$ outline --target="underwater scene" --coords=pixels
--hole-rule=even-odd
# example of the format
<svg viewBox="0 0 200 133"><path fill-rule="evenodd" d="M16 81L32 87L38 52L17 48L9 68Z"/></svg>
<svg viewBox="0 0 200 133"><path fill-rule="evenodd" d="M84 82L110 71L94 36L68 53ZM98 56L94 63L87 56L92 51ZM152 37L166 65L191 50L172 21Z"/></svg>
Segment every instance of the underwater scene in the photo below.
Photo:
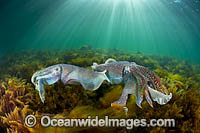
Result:
<svg viewBox="0 0 200 133"><path fill-rule="evenodd" d="M149 132L153 133L162 132L187 132L196 133L200 132L200 33L200 0L55 0L43 0L39 1L31 0L0 0L0 133L29 133L46 132L50 133L65 132L118 132L122 133L131 132Z"/></svg>

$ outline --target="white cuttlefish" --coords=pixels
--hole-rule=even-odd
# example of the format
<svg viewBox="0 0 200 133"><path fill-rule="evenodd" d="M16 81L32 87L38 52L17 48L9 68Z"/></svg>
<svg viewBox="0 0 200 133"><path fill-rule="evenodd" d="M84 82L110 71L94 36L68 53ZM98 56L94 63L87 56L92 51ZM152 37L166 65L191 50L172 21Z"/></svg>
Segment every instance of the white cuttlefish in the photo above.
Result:
<svg viewBox="0 0 200 133"><path fill-rule="evenodd" d="M33 75L31 79L32 83L35 85L35 89L39 91L39 95L42 102L44 103L45 99L45 91L43 85L50 85L55 83L59 80L60 80L65 84L81 84L85 90L89 90L93 91L99 88L103 81L105 80L109 82L110 82L105 73L106 73L106 70L102 72L95 72L87 69L72 65L64 64L56 64L58 65L51 66L37 72L33 74Z"/></svg>

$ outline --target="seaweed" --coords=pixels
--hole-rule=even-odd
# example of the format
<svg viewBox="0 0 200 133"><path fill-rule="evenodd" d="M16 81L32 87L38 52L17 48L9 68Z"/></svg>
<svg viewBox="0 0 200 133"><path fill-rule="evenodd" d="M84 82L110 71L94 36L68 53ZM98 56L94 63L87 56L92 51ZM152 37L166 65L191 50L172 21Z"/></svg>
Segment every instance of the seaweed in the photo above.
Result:
<svg viewBox="0 0 200 133"><path fill-rule="evenodd" d="M28 114L32 114L37 115L38 118L44 114L48 114L55 118L63 117L64 118L85 118L89 115L93 117L97 116L101 117L108 116L113 118L151 119L170 118L176 120L176 127L134 127L130 132L167 132L173 131L184 132L198 132L200 129L200 105L200 65L171 57L155 55L147 55L139 53L131 53L116 49L103 50L101 49L95 49L90 46L84 45L83 47L76 49L71 49L59 51L26 51L4 55L3 59L0 63L1 70L0 71L0 130L3 132L28 132L41 130L42 131L49 131L49 128L43 128L39 125L32 129L28 128L24 125L24 117ZM114 58L117 60L122 60L133 61L139 64L147 67L152 70L161 77L162 82L173 95L173 97L169 103L163 106L153 103L154 108L151 108L146 101L143 102L142 109L137 107L134 96L130 96L127 103L129 110L127 115L123 112L123 108L117 107L110 107L111 103L119 98L123 89L123 84L119 85L110 85L109 83L105 83L95 92L86 91L79 85L69 85L65 86L60 82L49 86L45 86L46 95L46 100L44 104L41 102L37 91L31 83L30 78L34 72L51 65L64 63L67 64L72 64L87 68L89 69L93 62L104 63L107 58ZM104 128L105 131L109 130L123 132L129 132L126 128L114 128L110 129ZM102 131L96 128L90 128L82 129L80 128L76 131ZM75 129L56 129L51 128L50 132L57 131L74 131Z"/></svg>
<svg viewBox="0 0 200 133"><path fill-rule="evenodd" d="M31 112L31 109L29 109L29 105L27 104L31 103L32 96L31 95L29 91L30 91L30 84L26 84L24 80L16 79L18 78L14 78L10 77L12 78L7 79L3 82L0 83L0 128L2 131L15 132L24 132L24 131L28 132L30 130L25 126L24 122L25 116L26 114Z"/></svg>

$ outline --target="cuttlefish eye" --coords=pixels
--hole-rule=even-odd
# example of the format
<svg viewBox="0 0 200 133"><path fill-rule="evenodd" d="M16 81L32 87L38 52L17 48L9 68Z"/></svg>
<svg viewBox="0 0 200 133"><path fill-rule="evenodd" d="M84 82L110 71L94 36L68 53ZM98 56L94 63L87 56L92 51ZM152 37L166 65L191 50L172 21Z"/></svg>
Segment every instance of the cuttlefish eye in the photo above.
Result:
<svg viewBox="0 0 200 133"><path fill-rule="evenodd" d="M124 77L128 75L129 75L130 71L131 72L129 67L127 66L125 66L122 71L122 77Z"/></svg>
<svg viewBox="0 0 200 133"><path fill-rule="evenodd" d="M153 86L153 84L149 81L147 82L148 86L152 88Z"/></svg>
<svg viewBox="0 0 200 133"><path fill-rule="evenodd" d="M34 77L33 79L33 83L37 82L36 81L36 78L38 77Z"/></svg>
<svg viewBox="0 0 200 133"><path fill-rule="evenodd" d="M127 66L126 65L123 69L123 71L125 74L130 73L130 68Z"/></svg>
<svg viewBox="0 0 200 133"><path fill-rule="evenodd" d="M38 80L36 75L34 78L33 76L32 83L36 85L38 84Z"/></svg>

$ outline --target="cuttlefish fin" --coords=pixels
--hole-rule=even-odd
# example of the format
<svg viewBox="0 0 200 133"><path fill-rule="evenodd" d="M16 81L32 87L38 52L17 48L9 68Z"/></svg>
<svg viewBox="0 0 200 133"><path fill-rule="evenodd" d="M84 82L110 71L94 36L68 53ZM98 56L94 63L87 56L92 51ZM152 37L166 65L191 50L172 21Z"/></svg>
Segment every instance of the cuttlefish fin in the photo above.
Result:
<svg viewBox="0 0 200 133"><path fill-rule="evenodd" d="M38 80L38 84L36 86L36 90L40 91L39 92L39 95L42 102L43 104L45 100L45 92L42 81L40 80Z"/></svg>
<svg viewBox="0 0 200 133"><path fill-rule="evenodd" d="M83 87L85 90L95 91L96 90L100 87L104 80L108 81L109 83L110 81L106 75L105 72L106 74L107 70L102 71L104 72L98 72L99 75L95 76L97 77L93 77L89 80L85 81L86 80L81 80L80 83Z"/></svg>
<svg viewBox="0 0 200 133"><path fill-rule="evenodd" d="M117 62L115 61L117 60L110 58L106 60L105 63L106 64L113 62Z"/></svg>
<svg viewBox="0 0 200 133"><path fill-rule="evenodd" d="M167 103L169 100L170 102L170 100L172 97L172 93L168 94L170 95L165 95L165 94L153 89L152 88L148 86L148 89L152 99L154 100L152 101L156 101L158 104L163 105Z"/></svg>

